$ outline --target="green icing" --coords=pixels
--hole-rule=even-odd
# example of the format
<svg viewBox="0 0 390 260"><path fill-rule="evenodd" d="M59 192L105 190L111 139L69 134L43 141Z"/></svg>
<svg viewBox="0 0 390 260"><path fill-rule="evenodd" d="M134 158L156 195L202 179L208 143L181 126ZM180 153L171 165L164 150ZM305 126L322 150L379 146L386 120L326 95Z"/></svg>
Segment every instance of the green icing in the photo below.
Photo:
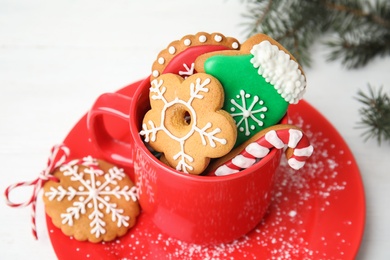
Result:
<svg viewBox="0 0 390 260"><path fill-rule="evenodd" d="M266 82L262 76L258 74L258 69L254 68L250 60L253 56L251 54L231 56L218 55L212 56L206 60L204 64L205 72L213 76L219 80L223 86L225 91L225 99L223 109L230 113L236 122L238 133L237 139L235 147L244 142L261 130L270 126L274 125L279 122L286 112L289 104L278 94L274 86Z"/></svg>

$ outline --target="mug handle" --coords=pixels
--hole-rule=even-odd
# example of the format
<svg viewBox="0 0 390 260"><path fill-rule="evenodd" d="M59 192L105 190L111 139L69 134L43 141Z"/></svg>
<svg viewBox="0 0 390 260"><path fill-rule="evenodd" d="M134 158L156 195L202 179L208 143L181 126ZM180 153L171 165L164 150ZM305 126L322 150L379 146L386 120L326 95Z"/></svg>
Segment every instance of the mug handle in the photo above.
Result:
<svg viewBox="0 0 390 260"><path fill-rule="evenodd" d="M102 156L109 161L126 166L133 166L133 157L131 153L132 149L132 144L116 139L110 135L106 129L103 116L115 117L125 121L129 124L130 115L129 114L132 97L127 96L119 93L104 93L98 97L94 104L88 113L87 120L87 126L91 140L95 147Z"/></svg>

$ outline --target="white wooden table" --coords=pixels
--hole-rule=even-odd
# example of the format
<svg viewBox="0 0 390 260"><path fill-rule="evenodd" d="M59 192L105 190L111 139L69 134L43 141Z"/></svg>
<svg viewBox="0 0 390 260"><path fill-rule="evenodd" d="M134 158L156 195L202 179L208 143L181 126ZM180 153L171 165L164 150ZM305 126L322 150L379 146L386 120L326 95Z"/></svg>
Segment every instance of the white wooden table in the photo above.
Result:
<svg viewBox="0 0 390 260"><path fill-rule="evenodd" d="M72 127L88 109L99 94L114 91L149 74L151 65L160 50L173 40L201 31L219 32L243 41L245 37L241 24L244 7L241 1L207 0L190 1L174 0L163 1L151 0L137 1L120 0L114 1L94 0L77 1L13 0L0 0L0 164L2 168L1 193L11 183L34 179L44 166L51 146L62 141ZM363 142L360 130L354 129L359 119L358 109L361 105L353 98L359 89L365 90L368 83L377 86L383 85L388 92L390 88L390 57L377 59L365 68L351 71L344 69L339 62L327 63L325 59L326 49L316 44L312 68L306 70L308 81L308 90L305 98L330 120L346 141L356 157L365 186L367 205L367 219L366 228L358 259L390 259L390 171L390 147L388 143L378 147L375 141ZM0 259L56 259L45 229L43 202L38 202L38 233L41 239L35 242L30 233L30 208L16 209L6 207L5 203L0 203ZM31 189L13 195L14 200L27 198Z"/></svg>

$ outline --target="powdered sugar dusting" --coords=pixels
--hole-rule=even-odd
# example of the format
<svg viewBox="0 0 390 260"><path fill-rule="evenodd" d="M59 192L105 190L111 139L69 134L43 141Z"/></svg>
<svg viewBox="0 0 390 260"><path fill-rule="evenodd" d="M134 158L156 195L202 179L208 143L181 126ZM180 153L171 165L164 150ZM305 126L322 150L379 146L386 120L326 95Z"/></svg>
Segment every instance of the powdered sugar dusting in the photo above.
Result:
<svg viewBox="0 0 390 260"><path fill-rule="evenodd" d="M339 163L338 154L344 154L343 150L336 153L329 149L337 149L335 145L321 132L313 132L310 125L304 124L302 119L298 117L299 121L294 123L303 128L315 148L315 152L307 162L302 171L295 171L289 167L285 160L282 161L277 177L274 195L272 199L272 203L268 211L268 215L256 229L256 239L261 242L257 244L262 247L272 246L270 253L270 259L332 259L323 251L312 249L310 235L313 231L313 225L320 225L323 223L312 223L316 219L320 219L324 211L325 214L327 209L331 204L334 196L336 196L346 188L348 183L345 181L340 180ZM336 239L322 236L322 245L317 247L326 247L328 243L328 239ZM346 240L341 238L342 236L341 232L337 232L340 243L345 243ZM350 225L352 221L347 221Z"/></svg>
<svg viewBox="0 0 390 260"><path fill-rule="evenodd" d="M287 162L284 158L276 175L276 182L272 198L272 202L264 218L255 229L248 234L228 244L204 246L188 243L172 238L160 233L154 226L149 216L142 214L139 218L137 225L124 237L112 242L101 244L106 259L238 259L343 259L354 245L351 241L351 235L356 227L355 219L350 214L340 215L340 208L344 207L345 201L344 197L351 193L346 192L350 187L348 174L353 164L350 158L345 156L350 152L341 149L337 142L319 130L321 126L312 127L310 124L304 123L302 117L295 117L294 123L302 128L315 148L314 153L301 170L295 171L288 166ZM77 249L87 258L88 250Z"/></svg>
<svg viewBox="0 0 390 260"><path fill-rule="evenodd" d="M106 252L117 259L234 259L238 256L242 259L331 259L342 258L350 243L344 235L345 228L353 228L353 221L349 219L326 219L327 211L348 186L348 182L341 176L346 174L346 168L352 163L339 158L346 152L340 150L335 152L338 147L326 136L322 132L312 131L311 125L303 124L303 118L296 118L294 123L303 129L315 148L315 152L301 171L295 171L289 167L286 160L283 160L276 176L276 183L272 199L272 203L264 219L254 230L245 236L228 244L205 246L188 243L168 237L156 231L152 226L135 228L130 235L116 243L107 243L105 247ZM321 221L339 221L341 226L340 230L332 231L325 227L321 228ZM337 244L338 256L328 256L326 248ZM315 232L315 236L310 235ZM315 246L311 245L315 242Z"/></svg>

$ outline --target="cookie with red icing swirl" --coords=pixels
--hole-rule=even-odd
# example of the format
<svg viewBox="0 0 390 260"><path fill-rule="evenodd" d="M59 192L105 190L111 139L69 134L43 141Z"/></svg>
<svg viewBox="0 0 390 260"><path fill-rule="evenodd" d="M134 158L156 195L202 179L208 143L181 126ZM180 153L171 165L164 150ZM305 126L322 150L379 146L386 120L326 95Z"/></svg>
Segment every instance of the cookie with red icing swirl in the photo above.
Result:
<svg viewBox="0 0 390 260"><path fill-rule="evenodd" d="M152 66L152 70L151 81L152 81L159 76L165 73L173 73L181 76L185 78L196 73L194 62L196 58L200 55L211 52L225 50L236 50L240 48L240 44L235 38L227 37L220 33L212 33L200 32L194 35L187 35L178 40L171 42L167 47L167 48L161 51Z"/></svg>

